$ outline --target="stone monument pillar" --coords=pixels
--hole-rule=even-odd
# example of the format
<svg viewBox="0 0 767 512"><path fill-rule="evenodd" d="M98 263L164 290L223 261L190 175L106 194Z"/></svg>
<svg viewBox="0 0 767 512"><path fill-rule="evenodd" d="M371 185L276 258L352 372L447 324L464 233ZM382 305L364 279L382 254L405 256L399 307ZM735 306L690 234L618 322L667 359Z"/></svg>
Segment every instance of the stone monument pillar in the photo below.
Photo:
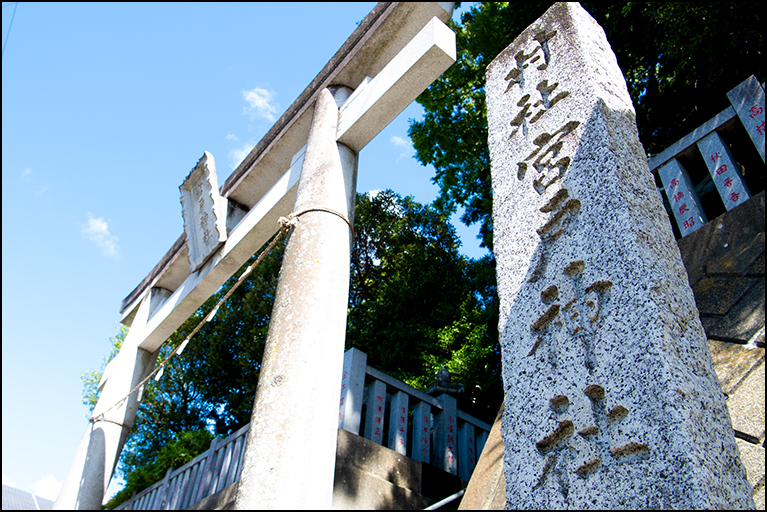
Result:
<svg viewBox="0 0 767 512"><path fill-rule="evenodd" d="M508 508L591 509L634 508L748 508L754 505L736 445L724 396L719 387L682 260L638 138L633 107L623 77L602 29L578 3L557 3L527 29L488 66L486 86L494 204L493 211L505 396L505 412L502 426Z"/></svg>
<svg viewBox="0 0 767 512"><path fill-rule="evenodd" d="M350 225L353 221L356 187L357 154L337 141L338 108L352 91L342 87L333 96L328 88L323 91L316 102L294 208L298 220L287 241L265 347L238 492L235 505L239 510L278 509L326 509L331 507L337 441L340 380L343 364L352 236Z"/></svg>

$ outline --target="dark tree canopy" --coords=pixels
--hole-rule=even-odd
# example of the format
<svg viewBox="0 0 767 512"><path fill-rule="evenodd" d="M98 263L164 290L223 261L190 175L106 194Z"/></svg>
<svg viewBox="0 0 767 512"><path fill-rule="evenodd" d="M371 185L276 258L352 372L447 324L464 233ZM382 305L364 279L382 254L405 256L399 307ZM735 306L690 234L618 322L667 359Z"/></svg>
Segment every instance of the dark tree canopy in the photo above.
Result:
<svg viewBox="0 0 767 512"><path fill-rule="evenodd" d="M495 277L488 257L481 260L469 260L458 253L460 242L446 216L432 207L418 204L411 197L401 198L388 189L373 197L359 196L355 217L358 235L353 248L350 305L346 342L347 348L356 347L368 354L368 364L394 376L415 387L425 390L435 379L436 372L444 365L467 386L466 396L459 398L459 407L486 420L492 419L502 400L500 380L500 358L498 347Z"/></svg>
<svg viewBox="0 0 767 512"><path fill-rule="evenodd" d="M763 82L763 29L759 7L754 2L582 2L583 6L603 27L625 77L636 109L640 139L648 153L658 153L728 106L725 93L753 74ZM409 132L420 162L436 167L435 182L441 187L436 207L452 212L458 204L466 208L461 220L468 225L479 221L484 247L492 248L492 198L484 89L485 71L489 63L525 29L546 11L553 2L521 2L517 3L481 3L462 15L461 24L448 22L457 35L457 61L417 99L425 111L423 120L411 122Z"/></svg>

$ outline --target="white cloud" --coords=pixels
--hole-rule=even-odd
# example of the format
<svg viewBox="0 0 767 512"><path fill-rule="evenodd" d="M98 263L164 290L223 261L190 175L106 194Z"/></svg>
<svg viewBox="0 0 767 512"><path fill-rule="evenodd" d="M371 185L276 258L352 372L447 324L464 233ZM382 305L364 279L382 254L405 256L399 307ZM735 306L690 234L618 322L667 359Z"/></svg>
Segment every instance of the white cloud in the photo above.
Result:
<svg viewBox="0 0 767 512"><path fill-rule="evenodd" d="M409 140L398 136L392 136L390 139L390 143L395 146L404 149L397 158L397 162L403 158L412 156L414 152L411 144Z"/></svg>
<svg viewBox="0 0 767 512"><path fill-rule="evenodd" d="M236 135L232 134L225 135L227 140L232 140L238 142L240 142L240 140Z"/></svg>
<svg viewBox="0 0 767 512"><path fill-rule="evenodd" d="M2 472L2 483L3 485L7 485L11 487L16 487L16 483L12 481L6 476L4 472Z"/></svg>
<svg viewBox="0 0 767 512"><path fill-rule="evenodd" d="M396 146L406 148L410 147L410 143L409 141L398 136L392 136L390 140L391 143Z"/></svg>
<svg viewBox="0 0 767 512"><path fill-rule="evenodd" d="M243 89L242 93L244 98L248 105L244 110L246 114L250 115L252 119L256 117L262 118L272 122L276 121L276 116L278 104L273 101L276 94L274 91L269 90L258 87L256 87L249 91Z"/></svg>
<svg viewBox="0 0 767 512"><path fill-rule="evenodd" d="M241 146L237 148L230 150L229 154L231 163L230 164L231 169L236 169L237 167L244 159L250 152L253 149L254 145L250 143L246 143Z"/></svg>
<svg viewBox="0 0 767 512"><path fill-rule="evenodd" d="M383 190L379 189L374 189L367 192L367 194L372 198L374 198Z"/></svg>
<svg viewBox="0 0 767 512"><path fill-rule="evenodd" d="M119 247L117 244L119 238L110 233L108 223L101 217L94 219L91 213L88 212L89 219L86 225L82 225L82 233L88 236L89 240L91 241L102 250L103 255L115 259L119 259Z"/></svg>
<svg viewBox="0 0 767 512"><path fill-rule="evenodd" d="M37 481L28 485L34 494L42 498L55 501L57 497L62 485L52 473L44 476Z"/></svg>
<svg viewBox="0 0 767 512"><path fill-rule="evenodd" d="M25 168L22 172L21 176L24 178L28 177L32 173L32 169L30 168Z"/></svg>

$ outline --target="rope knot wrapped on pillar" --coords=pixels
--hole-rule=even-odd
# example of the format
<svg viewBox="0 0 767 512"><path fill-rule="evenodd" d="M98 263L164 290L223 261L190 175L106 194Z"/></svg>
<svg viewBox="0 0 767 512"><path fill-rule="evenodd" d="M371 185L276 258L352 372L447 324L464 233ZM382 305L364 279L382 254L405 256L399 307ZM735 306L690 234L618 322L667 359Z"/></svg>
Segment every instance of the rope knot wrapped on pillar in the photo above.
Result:
<svg viewBox="0 0 767 512"><path fill-rule="evenodd" d="M310 208L306 208L298 212L294 212L288 215L288 217L280 217L278 220L281 230L286 234L289 229L296 226L298 222L298 218L305 213L315 211L320 211L330 213L339 217L347 223L351 231L352 241L355 239L355 231L352 222L343 214L333 209L322 207L314 207Z"/></svg>

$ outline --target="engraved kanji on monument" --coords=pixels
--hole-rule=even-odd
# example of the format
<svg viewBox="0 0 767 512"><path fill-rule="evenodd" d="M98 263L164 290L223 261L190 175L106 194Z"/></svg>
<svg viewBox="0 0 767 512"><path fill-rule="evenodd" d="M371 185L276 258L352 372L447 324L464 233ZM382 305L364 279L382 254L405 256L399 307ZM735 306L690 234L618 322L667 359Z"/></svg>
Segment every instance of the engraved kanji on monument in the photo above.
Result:
<svg viewBox="0 0 767 512"><path fill-rule="evenodd" d="M724 396L720 390L683 263L637 133L634 110L623 77L602 29L578 3L557 3L527 29L488 66L486 87L493 194L494 252L496 256L505 401L502 429L508 508L753 508L746 473L740 461Z"/></svg>
<svg viewBox="0 0 767 512"><path fill-rule="evenodd" d="M227 208L227 200L219 194L214 157L207 150L179 188L181 193L182 210L188 249L188 257L191 273L199 270L208 259L220 246L227 238L226 222Z"/></svg>

